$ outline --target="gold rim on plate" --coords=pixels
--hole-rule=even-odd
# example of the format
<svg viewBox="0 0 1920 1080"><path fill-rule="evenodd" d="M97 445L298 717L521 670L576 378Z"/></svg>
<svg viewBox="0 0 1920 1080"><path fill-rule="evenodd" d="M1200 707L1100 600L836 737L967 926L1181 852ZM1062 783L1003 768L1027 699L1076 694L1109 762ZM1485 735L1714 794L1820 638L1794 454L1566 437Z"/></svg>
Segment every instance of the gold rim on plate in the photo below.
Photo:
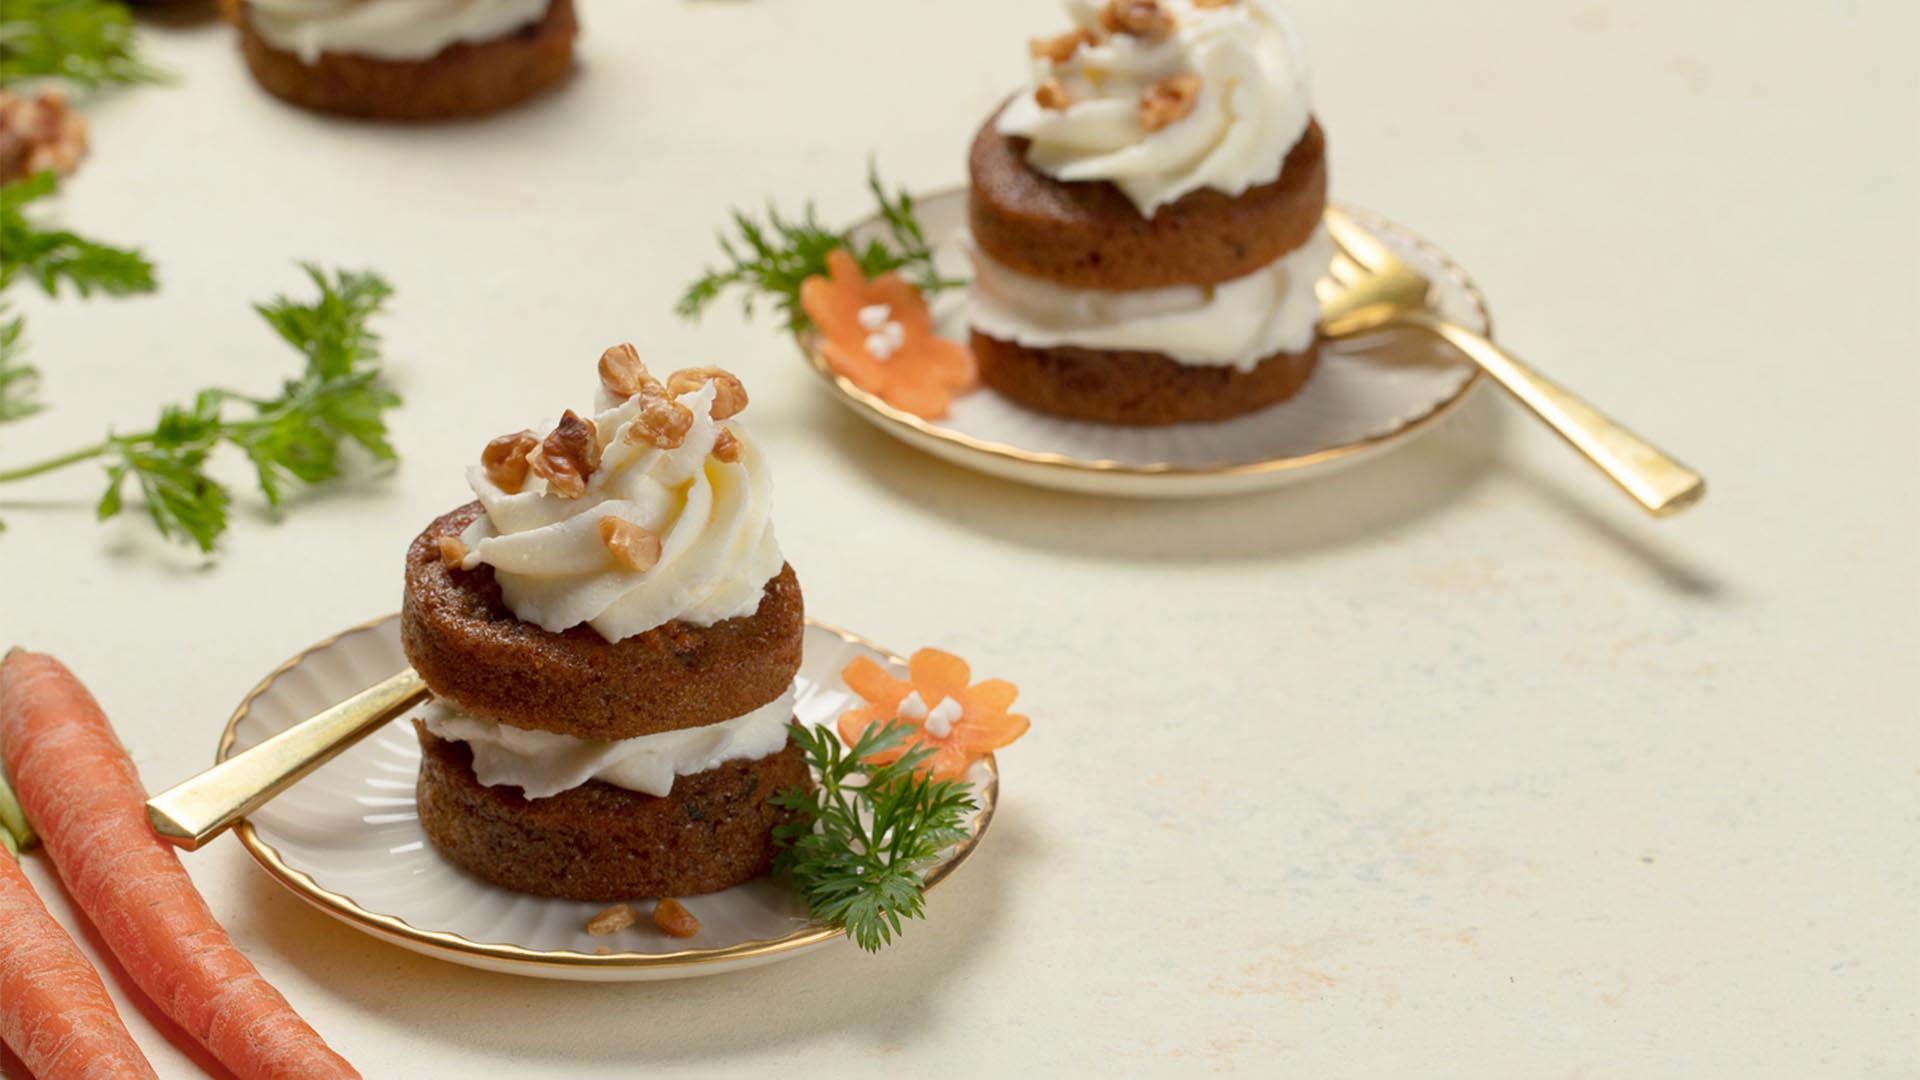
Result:
<svg viewBox="0 0 1920 1080"><path fill-rule="evenodd" d="M909 413L860 388L832 370L815 344L816 334L804 331L795 341L815 372L846 400L884 421L884 425L976 453L1041 467L1083 473L1149 477L1225 477L1258 475L1305 468L1366 452L1426 428L1455 411L1484 376L1476 365L1452 394L1424 412L1404 420L1390 431L1304 454L1247 462L1200 466L1182 466L1165 463L1138 465L1107 459L1085 460L1058 453L1035 451L978 438ZM1412 230L1374 212L1340 203L1339 208L1370 231L1398 239L1435 261L1471 303L1486 335L1492 334L1492 317L1483 292L1448 253ZM965 194L965 188L948 188L916 199L922 203ZM879 224L877 215L855 223L848 232L857 232Z"/></svg>
<svg viewBox="0 0 1920 1080"><path fill-rule="evenodd" d="M370 911L350 898L318 883L312 876L289 865L277 849L261 837L249 819L243 819L233 828L245 848L268 872L309 903L378 936L402 939L425 951L454 958L463 957L530 966L596 969L670 969L769 957L818 945L844 934L840 928L814 923L781 937L741 942L720 948L690 949L667 953L625 953L589 954L566 950L535 950L504 943L477 942L455 933L419 928L396 916ZM251 689L228 719L216 752L216 765L232 754L239 724L247 717L254 703L279 679L314 654L354 634L371 631L398 617L397 613L375 618L326 637L278 666ZM971 835L927 875L924 888L931 891L971 856L990 825L997 805L999 776L993 754L982 759L989 778L978 788L980 806ZM905 659L859 635L809 617L805 625L833 634L850 644L872 650L903 668Z"/></svg>

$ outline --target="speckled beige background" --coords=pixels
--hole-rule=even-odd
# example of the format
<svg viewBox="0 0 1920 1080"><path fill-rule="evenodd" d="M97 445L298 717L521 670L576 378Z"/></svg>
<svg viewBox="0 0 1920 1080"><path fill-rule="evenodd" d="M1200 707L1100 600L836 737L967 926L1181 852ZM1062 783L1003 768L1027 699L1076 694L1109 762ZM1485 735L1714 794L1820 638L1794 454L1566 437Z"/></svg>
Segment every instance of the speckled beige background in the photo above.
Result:
<svg viewBox="0 0 1920 1080"><path fill-rule="evenodd" d="M24 305L54 411L0 431L0 462L86 440L209 383L267 387L293 362L243 304L299 283L292 258L378 266L399 286L387 344L409 407L395 419L405 466L389 479L313 495L279 525L245 497L227 553L214 568L151 540L139 522L93 525L91 470L0 491L0 637L60 653L93 684L156 789L207 765L222 719L259 675L308 642L397 605L402 547L423 522L466 497L459 472L485 439L588 394L598 350L626 337L662 364L725 363L749 378L755 427L777 457L781 536L816 613L903 649L936 641L1021 684L1035 732L1006 758L1002 815L976 861L931 899L931 919L878 959L845 948L718 980L625 987L541 984L433 962L372 941L307 909L227 841L188 859L195 878L249 955L368 1076L943 1075L1021 1066L1039 1072L1582 1076L1910 1076L1920 1036L1920 726L1914 308L1920 292L1915 6L1904 3L1294 0L1312 55L1341 198L1389 213L1445 245L1480 278L1507 341L1708 473L1714 492L1688 517L1650 523L1538 427L1491 395L1408 453L1293 491L1230 502L1143 504L1065 497L978 478L896 446L832 403L765 323L680 324L668 310L729 205L816 198L829 221L864 213L863 159L922 189L957 183L971 130L1023 71L1023 38L1057 24L1050 3L868 0L588 1L580 77L561 95L485 124L405 130L315 120L257 93L217 23L149 25L147 44L182 80L96 107L97 150L62 209L86 231L147 246L165 279L156 299ZM130 1007L131 1024L167 1076L195 1075L188 1059Z"/></svg>

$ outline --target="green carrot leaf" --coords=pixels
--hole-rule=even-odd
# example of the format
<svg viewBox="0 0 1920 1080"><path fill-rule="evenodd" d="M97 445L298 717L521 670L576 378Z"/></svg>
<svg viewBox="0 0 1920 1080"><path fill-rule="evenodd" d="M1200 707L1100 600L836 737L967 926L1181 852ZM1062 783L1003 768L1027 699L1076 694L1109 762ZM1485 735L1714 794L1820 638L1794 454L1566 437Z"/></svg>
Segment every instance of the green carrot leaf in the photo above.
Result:
<svg viewBox="0 0 1920 1080"><path fill-rule="evenodd" d="M935 780L916 771L934 752L917 745L893 762L873 766L866 759L899 747L914 729L898 721L872 725L847 749L833 732L796 723L790 730L819 780L815 789L785 788L770 801L795 817L775 828L776 872L792 881L814 918L843 928L847 936L866 951L878 951L902 931L903 920L922 917L925 874L944 850L968 836L967 823L976 806L969 785L959 780Z"/></svg>
<svg viewBox="0 0 1920 1080"><path fill-rule="evenodd" d="M33 398L39 383L39 371L24 361L24 316L7 317L9 312L5 304L0 304L0 422L16 420L40 411L44 407Z"/></svg>
<svg viewBox="0 0 1920 1080"><path fill-rule="evenodd" d="M28 205L55 193L59 182L53 172L45 171L0 187L0 290L22 275L38 284L48 295L57 296L61 282L69 284L83 297L98 291L115 296L154 291L157 286L153 266L138 250L115 248L69 231L36 223L27 212Z"/></svg>
<svg viewBox="0 0 1920 1080"><path fill-rule="evenodd" d="M112 0L8 0L0 6L0 87L38 78L60 78L84 88L167 81L167 74L143 60L135 49L133 21L126 5Z"/></svg>

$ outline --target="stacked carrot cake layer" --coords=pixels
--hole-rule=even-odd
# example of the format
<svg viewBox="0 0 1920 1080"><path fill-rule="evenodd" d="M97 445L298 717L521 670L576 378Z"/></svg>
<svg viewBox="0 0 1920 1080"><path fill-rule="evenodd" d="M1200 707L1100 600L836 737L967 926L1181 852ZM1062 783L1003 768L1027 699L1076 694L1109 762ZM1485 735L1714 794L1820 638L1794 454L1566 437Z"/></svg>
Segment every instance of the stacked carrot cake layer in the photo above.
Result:
<svg viewBox="0 0 1920 1080"><path fill-rule="evenodd" d="M294 104L330 113L399 120L431 120L480 114L511 106L562 81L570 71L577 24L572 0L222 0L229 19L239 27L242 51L256 80L271 93Z"/></svg>
<svg viewBox="0 0 1920 1080"><path fill-rule="evenodd" d="M415 718L424 753L418 788L420 815L430 840L447 856L490 881L527 892L590 900L686 895L722 889L767 871L773 857L772 830L783 818L766 800L777 790L811 783L804 760L788 738L804 624L801 591L775 540L770 518L770 474L758 446L733 418L747 402L739 380L714 368L676 372L663 383L648 373L630 346L603 355L598 408L589 417L568 412L542 436L530 430L495 439L468 473L477 500L437 519L408 551L402 631L406 654L436 696Z"/></svg>
<svg viewBox="0 0 1920 1080"><path fill-rule="evenodd" d="M1118 424L1147 425L1229 418L1287 399L1305 384L1318 358L1316 281L1331 259L1331 245L1320 226L1327 181L1324 137L1310 113L1303 68L1286 27L1255 0L1067 0L1072 29L1031 43L1033 84L1009 101L977 134L970 157L970 229L976 273L971 305L972 343L984 382L1023 405L1055 415Z"/></svg>

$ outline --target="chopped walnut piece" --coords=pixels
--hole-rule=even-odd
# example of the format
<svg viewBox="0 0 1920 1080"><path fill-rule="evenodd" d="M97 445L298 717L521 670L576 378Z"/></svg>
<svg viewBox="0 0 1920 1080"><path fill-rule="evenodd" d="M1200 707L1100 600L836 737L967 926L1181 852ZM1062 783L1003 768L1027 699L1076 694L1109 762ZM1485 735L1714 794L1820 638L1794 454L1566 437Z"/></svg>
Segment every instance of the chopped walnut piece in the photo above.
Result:
<svg viewBox="0 0 1920 1080"><path fill-rule="evenodd" d="M681 446L693 423L693 414L690 410L673 399L665 388L656 381L640 390L641 405L638 413L623 430L623 440L629 444L643 442L657 449L668 450Z"/></svg>
<svg viewBox="0 0 1920 1080"><path fill-rule="evenodd" d="M656 381L639 358L637 351L631 344L621 344L606 349L599 361L598 374L603 387L615 398L625 400L641 392L644 386Z"/></svg>
<svg viewBox="0 0 1920 1080"><path fill-rule="evenodd" d="M738 438L730 429L723 428L718 431L711 455L718 460L728 463L734 463L739 460L741 447Z"/></svg>
<svg viewBox="0 0 1920 1080"><path fill-rule="evenodd" d="M1065 88L1058 80L1048 79L1037 86L1034 93L1035 100L1042 108L1056 111L1063 110L1072 104L1071 98Z"/></svg>
<svg viewBox="0 0 1920 1080"><path fill-rule="evenodd" d="M726 420L742 412L748 406L748 396L741 381L731 373L716 367L682 369L671 374L666 383L668 393L676 398L686 393L696 391L709 382L716 384L716 393L710 412L713 420Z"/></svg>
<svg viewBox="0 0 1920 1080"><path fill-rule="evenodd" d="M530 468L529 455L541 444L538 438L530 429L499 437L489 442L483 452L481 461L489 480L497 487L511 495L524 489Z"/></svg>
<svg viewBox="0 0 1920 1080"><path fill-rule="evenodd" d="M444 565L450 569L459 568L467 556L468 548L462 540L456 537L443 536L437 539L438 551Z"/></svg>
<svg viewBox="0 0 1920 1080"><path fill-rule="evenodd" d="M627 570L644 572L657 564L663 551L661 537L653 531L632 522L610 515L600 518L597 528L602 542L619 566Z"/></svg>
<svg viewBox="0 0 1920 1080"><path fill-rule="evenodd" d="M1171 36L1175 29L1175 21L1172 15L1160 7L1158 0L1110 0L1100 15L1100 25L1109 33L1127 34L1150 41L1158 41Z"/></svg>
<svg viewBox="0 0 1920 1080"><path fill-rule="evenodd" d="M565 498L577 498L584 494L588 482L600 461L601 451L594 423L568 410L552 433L541 443L539 455L532 460L532 470L547 480L550 491Z"/></svg>
<svg viewBox="0 0 1920 1080"><path fill-rule="evenodd" d="M30 99L9 91L0 91L0 183L12 182L50 169L63 176L71 174L77 167L87 148L87 125L84 116L70 109L64 93L57 89L47 89Z"/></svg>
<svg viewBox="0 0 1920 1080"><path fill-rule="evenodd" d="M1187 116L1193 109L1201 84L1200 76L1193 73L1182 73L1165 78L1142 92L1139 102L1139 119L1142 127L1149 132L1157 131Z"/></svg>
<svg viewBox="0 0 1920 1080"><path fill-rule="evenodd" d="M687 908L674 898L663 898L657 902L652 915L653 920L657 927L670 936L678 938L690 938L699 932L700 922Z"/></svg>
<svg viewBox="0 0 1920 1080"><path fill-rule="evenodd" d="M1095 39L1091 33L1083 28L1048 38L1036 38L1029 41L1030 56L1036 59L1043 58L1055 64L1065 63L1083 46L1093 44Z"/></svg>
<svg viewBox="0 0 1920 1080"><path fill-rule="evenodd" d="M594 935L605 935L633 926L638 920L638 915L634 908L625 903L617 903L606 908L594 916L586 925L587 933Z"/></svg>

